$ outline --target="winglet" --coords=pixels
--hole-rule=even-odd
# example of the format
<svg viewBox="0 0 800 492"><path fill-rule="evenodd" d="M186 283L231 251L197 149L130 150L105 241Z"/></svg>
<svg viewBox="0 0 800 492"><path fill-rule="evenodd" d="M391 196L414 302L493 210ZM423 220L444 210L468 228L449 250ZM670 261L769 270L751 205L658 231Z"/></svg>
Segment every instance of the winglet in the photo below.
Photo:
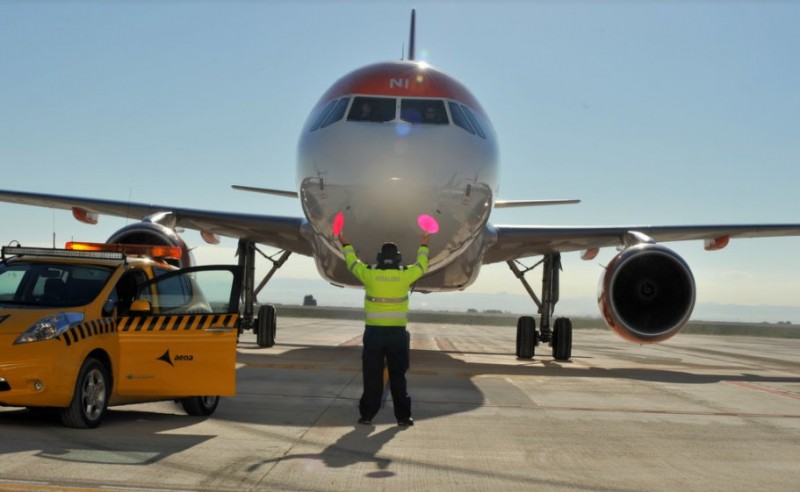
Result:
<svg viewBox="0 0 800 492"><path fill-rule="evenodd" d="M415 9L412 9L411 14L410 28L409 41L409 45L408 60L413 61L415 58Z"/></svg>

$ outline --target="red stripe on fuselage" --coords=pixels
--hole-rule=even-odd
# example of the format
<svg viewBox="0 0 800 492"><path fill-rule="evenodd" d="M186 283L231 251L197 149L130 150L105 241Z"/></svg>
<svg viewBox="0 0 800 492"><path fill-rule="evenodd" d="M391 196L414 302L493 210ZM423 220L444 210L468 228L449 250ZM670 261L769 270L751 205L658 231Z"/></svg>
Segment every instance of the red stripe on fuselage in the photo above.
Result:
<svg viewBox="0 0 800 492"><path fill-rule="evenodd" d="M452 99L464 104L486 116L485 112L476 99L466 87L454 78L422 62L399 61L380 63L366 66L351 72L341 78L328 89L316 105L319 106L343 95L356 94L364 94L380 96L433 98Z"/></svg>

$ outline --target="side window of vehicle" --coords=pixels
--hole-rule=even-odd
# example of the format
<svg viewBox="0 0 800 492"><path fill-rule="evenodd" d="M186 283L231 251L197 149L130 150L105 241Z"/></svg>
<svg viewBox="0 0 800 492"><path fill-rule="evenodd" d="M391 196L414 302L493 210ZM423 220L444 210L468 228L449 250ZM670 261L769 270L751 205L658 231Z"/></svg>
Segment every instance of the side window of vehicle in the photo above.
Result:
<svg viewBox="0 0 800 492"><path fill-rule="evenodd" d="M187 276L170 276L166 278L160 278L154 284L155 295L151 290L150 294L155 296L152 302L154 313L167 314L167 313L186 312L186 306L191 302L193 295L192 285ZM154 269L159 277L168 272L167 270Z"/></svg>
<svg viewBox="0 0 800 492"><path fill-rule="evenodd" d="M155 279L139 289L143 295L152 295L152 314L225 314L238 311L238 298L241 281L234 266L194 267L188 271L174 271L166 274L162 273Z"/></svg>
<svg viewBox="0 0 800 492"><path fill-rule="evenodd" d="M137 292L140 286L144 284L147 280L146 274L141 270L135 269L124 273L111 293L108 300L105 302L103 310L104 315L108 316L112 315L115 307L117 308L117 316L128 316L132 303L137 297ZM146 300L151 300L149 294Z"/></svg>

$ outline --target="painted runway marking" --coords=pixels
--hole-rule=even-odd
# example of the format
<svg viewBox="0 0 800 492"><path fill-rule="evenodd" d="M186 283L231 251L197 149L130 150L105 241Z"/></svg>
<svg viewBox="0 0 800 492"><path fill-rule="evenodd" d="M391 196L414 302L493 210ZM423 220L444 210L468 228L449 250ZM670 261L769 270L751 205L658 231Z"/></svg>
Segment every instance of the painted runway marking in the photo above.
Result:
<svg viewBox="0 0 800 492"><path fill-rule="evenodd" d="M742 387L747 388L765 392L776 395L800 400L800 395L768 387L758 385L750 383L739 381L725 381L728 383L736 385Z"/></svg>

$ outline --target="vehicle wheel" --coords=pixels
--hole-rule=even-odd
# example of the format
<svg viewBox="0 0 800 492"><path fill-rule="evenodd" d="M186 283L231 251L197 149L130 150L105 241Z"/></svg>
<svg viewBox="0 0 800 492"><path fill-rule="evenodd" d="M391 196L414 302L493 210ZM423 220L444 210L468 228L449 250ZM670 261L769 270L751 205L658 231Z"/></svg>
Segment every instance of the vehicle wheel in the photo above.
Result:
<svg viewBox="0 0 800 492"><path fill-rule="evenodd" d="M276 329L276 312L274 306L270 305L263 305L259 306L256 329L257 343L259 347L271 347L275 345Z"/></svg>
<svg viewBox="0 0 800 492"><path fill-rule="evenodd" d="M537 334L535 330L535 320L529 316L524 316L519 318L517 326L516 354L518 358L525 359L530 359L534 356L536 341L537 343Z"/></svg>
<svg viewBox="0 0 800 492"><path fill-rule="evenodd" d="M208 416L212 414L218 406L219 400L219 396L201 396L199 397L192 397L182 398L179 400L186 413L193 416Z"/></svg>
<svg viewBox="0 0 800 492"><path fill-rule="evenodd" d="M559 318L555 320L554 327L552 349L553 359L561 361L567 361L571 358L572 338L572 324L569 318Z"/></svg>
<svg viewBox="0 0 800 492"><path fill-rule="evenodd" d="M87 358L80 370L72 400L69 406L61 410L60 415L62 423L66 426L76 428L95 428L100 424L106 412L110 387L107 367L96 359L92 358Z"/></svg>

